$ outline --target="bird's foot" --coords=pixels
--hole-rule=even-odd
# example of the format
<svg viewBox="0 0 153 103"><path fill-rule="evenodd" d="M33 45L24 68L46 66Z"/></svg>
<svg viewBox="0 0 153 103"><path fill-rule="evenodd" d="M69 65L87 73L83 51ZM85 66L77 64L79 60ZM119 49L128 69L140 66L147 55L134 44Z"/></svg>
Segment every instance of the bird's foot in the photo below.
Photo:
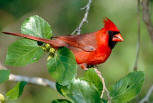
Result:
<svg viewBox="0 0 153 103"><path fill-rule="evenodd" d="M88 70L87 65L86 63L82 63L81 65L80 63L80 67L84 70Z"/></svg>

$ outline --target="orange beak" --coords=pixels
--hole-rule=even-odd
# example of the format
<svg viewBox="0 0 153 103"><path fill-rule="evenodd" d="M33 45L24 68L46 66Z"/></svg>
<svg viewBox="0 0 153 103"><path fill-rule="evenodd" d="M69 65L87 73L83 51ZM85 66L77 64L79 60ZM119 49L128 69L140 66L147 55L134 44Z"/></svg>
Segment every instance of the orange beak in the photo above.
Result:
<svg viewBox="0 0 153 103"><path fill-rule="evenodd" d="M114 34L112 41L119 42L125 41L124 40L120 33L115 35Z"/></svg>

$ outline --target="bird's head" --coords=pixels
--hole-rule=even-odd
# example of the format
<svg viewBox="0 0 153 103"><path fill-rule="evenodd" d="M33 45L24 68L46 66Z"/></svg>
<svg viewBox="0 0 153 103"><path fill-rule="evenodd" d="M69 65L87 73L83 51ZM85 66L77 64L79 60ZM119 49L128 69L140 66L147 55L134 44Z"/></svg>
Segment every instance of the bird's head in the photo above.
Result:
<svg viewBox="0 0 153 103"><path fill-rule="evenodd" d="M106 18L104 20L104 28L106 32L106 33L109 37L109 45L112 49L114 47L117 42L121 42L124 41L123 37L121 35L120 31L116 26L110 19Z"/></svg>

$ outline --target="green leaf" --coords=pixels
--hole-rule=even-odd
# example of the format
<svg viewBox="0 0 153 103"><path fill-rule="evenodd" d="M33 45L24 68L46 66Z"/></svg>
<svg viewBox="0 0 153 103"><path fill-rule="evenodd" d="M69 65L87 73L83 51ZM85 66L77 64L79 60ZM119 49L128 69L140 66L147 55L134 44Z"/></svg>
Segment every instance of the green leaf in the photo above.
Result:
<svg viewBox="0 0 153 103"><path fill-rule="evenodd" d="M41 47L36 44L38 43L32 40L26 39L20 39L22 40L18 40L14 43L8 47L8 52L7 54L5 63L9 65L18 66L22 66L33 63L39 60L43 54L43 51Z"/></svg>
<svg viewBox="0 0 153 103"><path fill-rule="evenodd" d="M6 64L12 65L15 66L22 66L33 63L39 60L42 55L43 55L43 51L41 47L38 46L36 41L25 39L21 39L23 40L19 40L12 44L8 49L8 53L6 59ZM21 31L22 33L34 36L45 38L50 38L52 36L52 32L50 28L50 26L45 20L40 17L36 15L31 17L30 17L25 20L21 27Z"/></svg>
<svg viewBox="0 0 153 103"><path fill-rule="evenodd" d="M135 97L140 91L143 85L144 79L144 73L140 71L138 72L132 72L130 73L125 77L120 80L114 85L113 86L110 92L111 98L112 96L113 103L125 103L129 101Z"/></svg>
<svg viewBox="0 0 153 103"><path fill-rule="evenodd" d="M103 88L101 79L99 77L96 72L94 68L90 68L85 74L83 78L81 79L85 80L91 85L95 86L95 87L99 93L100 95Z"/></svg>
<svg viewBox="0 0 153 103"><path fill-rule="evenodd" d="M55 79L56 79L57 82L62 85L66 85L69 84L76 75L77 71L77 64L74 56L72 52L68 49L64 47L63 48L59 48L54 57L55 58L51 58L48 62L47 64L48 70L51 76Z"/></svg>
<svg viewBox="0 0 153 103"><path fill-rule="evenodd" d="M63 95L63 96L67 96L71 98L74 102L75 103L102 103L102 102L106 103L107 101L101 99L100 97L102 89L102 83L100 79L95 70L95 69L90 68L92 69L87 70L84 76L80 79L73 79L73 80L70 85L65 86L59 85L61 84L56 83L56 87L59 93Z"/></svg>
<svg viewBox="0 0 153 103"><path fill-rule="evenodd" d="M56 99L58 100L54 100L50 103L73 103L69 101L70 100L62 99Z"/></svg>
<svg viewBox="0 0 153 103"><path fill-rule="evenodd" d="M7 95L8 99L13 99L13 100L18 98L22 95L23 91L24 88L27 83L27 82L22 81L22 82L17 83L17 84L14 88L7 92L6 97Z"/></svg>
<svg viewBox="0 0 153 103"><path fill-rule="evenodd" d="M65 86L59 85L61 84L56 84L56 87L59 93L63 94L62 95L70 97L74 102L75 103L101 103L101 101L100 96L98 92L95 88L96 87L94 87L87 82L88 81L78 79L74 79L72 83L70 84L72 85Z"/></svg>
<svg viewBox="0 0 153 103"><path fill-rule="evenodd" d="M42 18L36 15L34 16L32 16L26 19L23 23L21 27L21 32L25 34L39 37L50 39L52 35L52 31L50 26L47 21L46 21Z"/></svg>
<svg viewBox="0 0 153 103"><path fill-rule="evenodd" d="M9 79L10 71L8 70L0 70L0 83L2 83L8 80Z"/></svg>

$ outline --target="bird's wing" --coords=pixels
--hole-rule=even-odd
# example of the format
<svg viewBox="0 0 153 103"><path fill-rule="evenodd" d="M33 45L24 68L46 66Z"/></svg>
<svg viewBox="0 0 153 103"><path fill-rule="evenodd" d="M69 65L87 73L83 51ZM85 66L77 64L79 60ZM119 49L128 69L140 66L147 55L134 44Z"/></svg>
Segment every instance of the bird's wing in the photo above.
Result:
<svg viewBox="0 0 153 103"><path fill-rule="evenodd" d="M92 52L90 51L95 51L97 47L96 37L95 33L92 33L88 34L79 35L69 36L58 36L54 38L60 40L61 40L68 44L70 46L79 48L84 50L85 51Z"/></svg>

